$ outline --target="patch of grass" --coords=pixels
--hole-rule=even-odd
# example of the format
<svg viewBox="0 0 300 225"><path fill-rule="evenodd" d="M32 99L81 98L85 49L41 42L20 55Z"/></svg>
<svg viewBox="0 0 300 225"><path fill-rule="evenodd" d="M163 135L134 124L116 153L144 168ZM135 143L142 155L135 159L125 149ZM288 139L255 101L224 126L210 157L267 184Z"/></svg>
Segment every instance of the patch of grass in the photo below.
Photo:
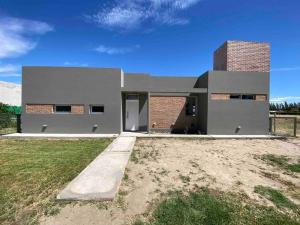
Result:
<svg viewBox="0 0 300 225"><path fill-rule="evenodd" d="M15 127L9 127L7 128L0 128L0 135L11 134L12 133L16 133L17 132L17 128Z"/></svg>
<svg viewBox="0 0 300 225"><path fill-rule="evenodd" d="M300 173L300 164L299 160L298 163L292 164L289 163L289 158L285 156L278 156L271 154L266 154L268 155L263 155L262 158L265 161L269 162L270 164L278 166L283 169L293 172Z"/></svg>
<svg viewBox="0 0 300 225"><path fill-rule="evenodd" d="M254 192L259 194L266 198L272 202L278 207L282 207L286 208L293 209L297 208L297 206L285 196L279 191L270 187L263 186L259 185L260 186L255 186Z"/></svg>
<svg viewBox="0 0 300 225"><path fill-rule="evenodd" d="M181 174L180 173L179 177L183 183L189 183L191 179L190 178L189 176L185 176Z"/></svg>
<svg viewBox="0 0 300 225"><path fill-rule="evenodd" d="M172 196L158 204L158 205L147 222L142 222L142 220L137 220L136 225L252 225L256 224L265 225L300 225L299 218L290 217L272 207L261 206L245 200L245 197L236 194L213 191L206 189L201 189L195 192L191 192L186 195L181 193L176 193Z"/></svg>
<svg viewBox="0 0 300 225"><path fill-rule="evenodd" d="M69 182L81 171L100 153L104 150L111 141L110 139L92 140L27 140L5 139L0 139L0 224L6 225L9 224L37 224L38 218L42 215L53 215L58 213L61 206L68 203L66 202L56 201L56 196L63 187Z"/></svg>
<svg viewBox="0 0 300 225"><path fill-rule="evenodd" d="M133 225L144 225L145 223L139 219L136 221L135 221Z"/></svg>
<svg viewBox="0 0 300 225"><path fill-rule="evenodd" d="M300 173L300 164L298 160L298 163L293 164L289 164L287 165L287 169L293 172Z"/></svg>
<svg viewBox="0 0 300 225"><path fill-rule="evenodd" d="M139 155L140 151L138 150L136 150L134 149L131 154L130 159L132 162L137 163L138 163L139 159Z"/></svg>

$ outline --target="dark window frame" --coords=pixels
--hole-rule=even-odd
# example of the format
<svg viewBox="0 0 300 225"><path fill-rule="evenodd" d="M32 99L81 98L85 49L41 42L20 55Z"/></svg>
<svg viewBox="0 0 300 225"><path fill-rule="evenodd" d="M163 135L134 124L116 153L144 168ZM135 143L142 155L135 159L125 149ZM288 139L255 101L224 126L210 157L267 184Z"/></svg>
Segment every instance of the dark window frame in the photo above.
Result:
<svg viewBox="0 0 300 225"><path fill-rule="evenodd" d="M98 104L92 104L90 105L89 106L89 113L92 114L104 114L105 110L105 109L104 105ZM93 107L102 107L103 109L103 111L101 112L94 112Z"/></svg>
<svg viewBox="0 0 300 225"><path fill-rule="evenodd" d="M256 98L256 94L242 94L242 100L255 100ZM249 97L251 98L248 98Z"/></svg>
<svg viewBox="0 0 300 225"><path fill-rule="evenodd" d="M72 105L68 104L56 104L58 105L54 105L54 110L53 110L55 114L71 114L72 112ZM67 111L63 111L57 110L57 107L68 107L71 109Z"/></svg>
<svg viewBox="0 0 300 225"><path fill-rule="evenodd" d="M229 99L232 100L238 100L242 99L242 95L240 94L230 94Z"/></svg>

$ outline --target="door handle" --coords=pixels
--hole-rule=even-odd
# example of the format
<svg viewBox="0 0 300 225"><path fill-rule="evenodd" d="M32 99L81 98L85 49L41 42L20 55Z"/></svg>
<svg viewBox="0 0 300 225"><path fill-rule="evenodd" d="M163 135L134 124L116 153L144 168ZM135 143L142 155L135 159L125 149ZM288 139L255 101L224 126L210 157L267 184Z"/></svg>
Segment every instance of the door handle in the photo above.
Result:
<svg viewBox="0 0 300 225"><path fill-rule="evenodd" d="M126 118L128 118L129 114L127 110L126 114Z"/></svg>

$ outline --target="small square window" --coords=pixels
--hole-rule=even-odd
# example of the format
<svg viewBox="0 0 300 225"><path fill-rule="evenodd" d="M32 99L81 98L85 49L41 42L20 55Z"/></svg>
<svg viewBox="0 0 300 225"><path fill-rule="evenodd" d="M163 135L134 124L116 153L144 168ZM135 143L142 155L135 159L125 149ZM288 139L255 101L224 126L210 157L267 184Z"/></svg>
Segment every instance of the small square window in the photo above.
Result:
<svg viewBox="0 0 300 225"><path fill-rule="evenodd" d="M100 114L104 113L104 106L102 105L90 105L90 114Z"/></svg>
<svg viewBox="0 0 300 225"><path fill-rule="evenodd" d="M71 105L55 105L55 113L71 113Z"/></svg>
<svg viewBox="0 0 300 225"><path fill-rule="evenodd" d="M242 99L245 100L255 100L255 95L242 95Z"/></svg>
<svg viewBox="0 0 300 225"><path fill-rule="evenodd" d="M230 99L241 99L241 95L237 94L230 94Z"/></svg>

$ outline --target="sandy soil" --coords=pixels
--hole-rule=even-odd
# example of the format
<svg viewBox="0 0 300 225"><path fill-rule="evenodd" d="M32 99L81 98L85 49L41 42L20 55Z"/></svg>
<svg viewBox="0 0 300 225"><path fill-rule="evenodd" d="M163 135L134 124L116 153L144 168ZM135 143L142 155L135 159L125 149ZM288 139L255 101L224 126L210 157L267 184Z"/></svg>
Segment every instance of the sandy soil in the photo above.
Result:
<svg viewBox="0 0 300 225"><path fill-rule="evenodd" d="M191 190L195 188L204 186L225 191L243 192L257 202L270 205L271 203L261 198L253 192L256 185L272 186L281 190L295 202L299 203L298 199L294 197L295 191L299 194L300 180L298 176L270 165L260 159L261 155L266 154L285 155L296 161L300 159L300 139L278 140L199 140L177 139L138 139L131 159L128 164L126 174L121 186L119 195L114 202L106 203L80 203L64 207L59 214L53 217L42 218L41 224L48 225L82 225L86 224L111 225L131 224L136 218L147 214L161 197L161 193L165 193L170 190Z"/></svg>

